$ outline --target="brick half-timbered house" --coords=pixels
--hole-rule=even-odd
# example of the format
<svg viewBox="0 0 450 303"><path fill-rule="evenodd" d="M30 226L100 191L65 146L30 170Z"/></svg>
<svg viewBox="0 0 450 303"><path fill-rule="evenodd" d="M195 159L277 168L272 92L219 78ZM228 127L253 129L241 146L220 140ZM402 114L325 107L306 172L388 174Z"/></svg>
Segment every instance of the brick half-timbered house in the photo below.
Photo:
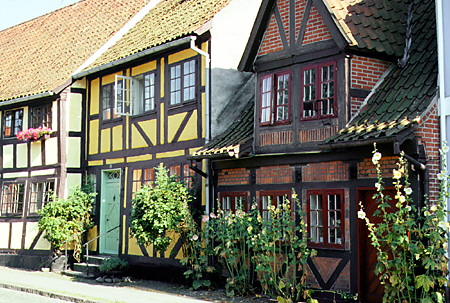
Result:
<svg viewBox="0 0 450 303"><path fill-rule="evenodd" d="M309 245L319 253L308 261L308 284L313 289L358 294L361 302L381 302L382 288L373 273L374 259L364 226L357 219L358 202L362 201L370 217L374 204L372 198L375 189L376 175L371 159L374 142L382 153L383 175L391 186L390 173L402 150L412 169L411 180L417 203L424 203L420 197L426 194L433 198L436 194L436 174L439 168L439 130L436 104L437 68L434 1L265 0L262 4L239 68L256 74L254 108L248 107L233 127L192 155L194 159L210 159L213 173L214 197L232 210L238 202L257 203L261 212L284 197L290 197L293 190L301 197L307 217ZM328 292L318 293L324 302L333 295Z"/></svg>

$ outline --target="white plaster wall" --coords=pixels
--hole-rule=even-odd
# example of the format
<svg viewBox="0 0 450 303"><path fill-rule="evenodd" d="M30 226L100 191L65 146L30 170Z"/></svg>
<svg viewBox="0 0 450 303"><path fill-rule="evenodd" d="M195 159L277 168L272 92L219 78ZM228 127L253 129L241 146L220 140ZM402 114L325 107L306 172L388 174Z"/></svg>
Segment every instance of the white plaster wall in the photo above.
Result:
<svg viewBox="0 0 450 303"><path fill-rule="evenodd" d="M37 235L39 231L38 224L37 222L28 222L26 227L25 246L26 249L30 249L33 242ZM46 249L44 250L50 249L50 245L48 241L43 238L42 234L40 238L34 247L35 251L37 249Z"/></svg>
<svg viewBox="0 0 450 303"><path fill-rule="evenodd" d="M13 166L13 159L14 155L13 150L13 145L4 145L3 148L3 168L12 168ZM26 157L26 152L24 156Z"/></svg>
<svg viewBox="0 0 450 303"><path fill-rule="evenodd" d="M75 137L68 137L67 140L66 156L67 158L67 166L76 168L80 167L81 163L80 164L81 150L81 138Z"/></svg>
<svg viewBox="0 0 450 303"><path fill-rule="evenodd" d="M9 232L9 226L10 226L9 222L1 222L0 225L0 248L8 248Z"/></svg>
<svg viewBox="0 0 450 303"><path fill-rule="evenodd" d="M46 165L54 164L58 163L58 141L56 137L53 137L45 140L45 159Z"/></svg>
<svg viewBox="0 0 450 303"><path fill-rule="evenodd" d="M12 228L12 234L11 245L11 249L21 249L22 232L23 228L23 223L21 222L14 222L11 224Z"/></svg>
<svg viewBox="0 0 450 303"><path fill-rule="evenodd" d="M67 122L66 128L70 131L81 131L82 113L82 95L77 93L69 93L67 99L68 97L67 104L67 115L66 124Z"/></svg>
<svg viewBox="0 0 450 303"><path fill-rule="evenodd" d="M17 144L17 152L16 163L18 168L22 168L27 167L28 164L27 159L28 158L27 153L28 148L27 147L27 143L23 143L21 144Z"/></svg>

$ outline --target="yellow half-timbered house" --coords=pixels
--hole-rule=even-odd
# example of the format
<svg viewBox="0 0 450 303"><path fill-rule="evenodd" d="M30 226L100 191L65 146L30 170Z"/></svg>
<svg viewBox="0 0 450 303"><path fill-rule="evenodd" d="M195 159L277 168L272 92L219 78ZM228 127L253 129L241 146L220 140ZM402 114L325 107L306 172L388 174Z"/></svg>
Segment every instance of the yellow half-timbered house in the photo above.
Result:
<svg viewBox="0 0 450 303"><path fill-rule="evenodd" d="M136 240L130 236L130 219L133 193L145 183L155 180L154 168L162 163L171 173L179 176L196 194L196 206L199 211L207 210L209 203L208 173L204 162L191 163L187 157L203 146L215 132L213 121L229 99L250 81L250 76L236 71L261 0L214 0L196 1L162 0L149 2L153 5L123 36L109 42L111 46L94 55L84 67L72 76L77 80L85 80L87 84L86 115L86 148L87 172L91 180L95 180L98 197L96 212L96 226L92 235L101 235L89 249L95 253L118 255L135 264L159 264L176 265L181 255L182 240L175 235L167 252L156 252L152 246L146 247L137 244Z"/></svg>
<svg viewBox="0 0 450 303"><path fill-rule="evenodd" d="M50 246L38 230L38 210L50 201L50 195L54 193L59 197L65 197L70 189L81 184L86 168L85 132L86 128L85 118L86 86L85 80L74 81L71 75L134 16L145 7L147 0L85 0L7 29L0 31L0 117L1 124L0 143L0 173L1 189L0 212L0 264L33 268L40 268L48 258ZM48 134L42 133L43 128Z"/></svg>

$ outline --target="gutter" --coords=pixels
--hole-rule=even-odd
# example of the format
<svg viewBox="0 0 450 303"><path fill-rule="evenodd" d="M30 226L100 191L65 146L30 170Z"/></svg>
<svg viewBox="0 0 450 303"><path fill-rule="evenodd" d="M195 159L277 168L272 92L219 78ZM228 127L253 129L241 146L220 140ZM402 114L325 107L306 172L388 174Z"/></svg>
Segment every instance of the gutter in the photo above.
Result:
<svg viewBox="0 0 450 303"><path fill-rule="evenodd" d="M15 104L32 100L38 99L55 95L55 93L53 92L43 92L45 93L41 93L34 95L27 96L0 102L0 108L4 107L5 106Z"/></svg>
<svg viewBox="0 0 450 303"><path fill-rule="evenodd" d="M147 56L151 54L157 53L168 49L174 47L189 43L196 36L188 36L183 38L162 44L137 53L131 55L108 63L98 66L88 70L73 74L72 75L72 79L76 80L80 79L88 75L103 71L135 60L139 58Z"/></svg>

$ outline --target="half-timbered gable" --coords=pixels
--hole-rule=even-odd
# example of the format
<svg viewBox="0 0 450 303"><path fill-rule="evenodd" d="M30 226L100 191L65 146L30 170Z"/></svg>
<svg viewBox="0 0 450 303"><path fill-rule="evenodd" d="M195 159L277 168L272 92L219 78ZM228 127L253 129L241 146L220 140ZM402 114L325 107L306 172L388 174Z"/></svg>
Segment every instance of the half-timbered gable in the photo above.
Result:
<svg viewBox="0 0 450 303"><path fill-rule="evenodd" d="M357 221L358 202L362 201L369 215L373 212L376 175L371 159L374 142L384 157L380 160L383 177L389 178L401 151L405 153L412 168L410 175L416 203L422 203L423 194L436 197L436 183L428 180L435 178L439 165L439 128L436 104L437 68L433 1L414 1L410 6L401 1L268 0L263 1L239 67L243 71L254 71L256 78L254 108L242 114L230 128L193 155L194 159L210 159L214 177L213 181L215 197L231 211L240 203L247 208L254 202L263 214L270 204L274 205L284 197L290 198L294 190L302 200L308 224L309 246L317 250L317 256L308 261L307 278L310 288L324 291L315 295L325 302L338 298L327 295L327 291L358 293L362 302L381 302L382 288L373 272L375 261L364 225ZM247 117L252 110L255 118L249 123ZM387 188L393 184L387 179Z"/></svg>
<svg viewBox="0 0 450 303"><path fill-rule="evenodd" d="M98 0L86 0L4 30L0 32L0 48L2 52L0 72L0 113L1 117L0 152L1 157L0 166L1 195L0 206L0 251L8 253L0 255L1 264L38 268L43 265L48 257L50 246L38 231L38 211L47 203L51 203L51 196L65 197L70 189L81 183L85 173L85 131L86 127L84 110L87 97L85 81L74 81L71 76L88 58L146 4L142 1ZM35 129L52 129L49 134L36 135Z"/></svg>
<svg viewBox="0 0 450 303"><path fill-rule="evenodd" d="M156 252L151 245L147 247L140 245L130 235L130 219L133 195L143 184L154 181L155 173L154 168L161 164L167 167L171 174L179 176L196 194L195 208L204 211L210 198L205 192L206 162L191 163L187 157L202 147L211 137L218 108L227 106L221 103L244 87L249 87L250 75L243 74L236 69L247 40L260 1L220 0L196 2L192 1L156 0L146 14L108 49L92 58L91 62L73 76L77 79L86 79L88 88L87 109L87 169L91 179L96 180L98 194L96 234L101 234L113 230L96 242L91 248L96 253L119 254L133 264L140 264L144 266L167 264L177 266L182 254L182 240L178 235L174 235L168 250L164 252ZM244 15L250 19L238 24L234 21ZM234 117L240 112L235 112L230 117Z"/></svg>

